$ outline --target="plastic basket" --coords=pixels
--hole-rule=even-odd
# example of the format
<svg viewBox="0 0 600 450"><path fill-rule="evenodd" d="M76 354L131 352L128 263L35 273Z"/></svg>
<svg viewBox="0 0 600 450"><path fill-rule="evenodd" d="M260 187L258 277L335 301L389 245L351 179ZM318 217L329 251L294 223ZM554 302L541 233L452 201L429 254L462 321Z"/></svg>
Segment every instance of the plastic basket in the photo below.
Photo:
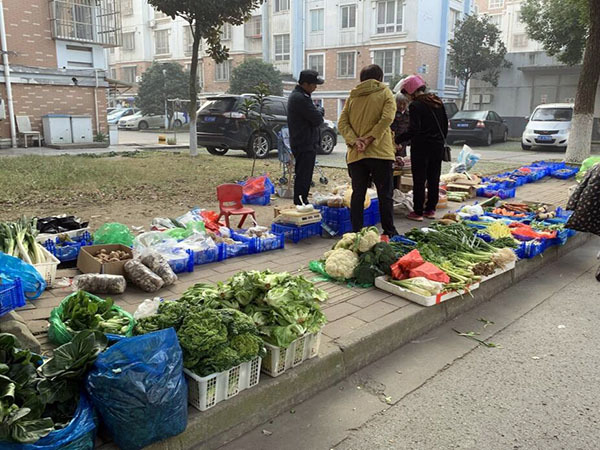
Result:
<svg viewBox="0 0 600 450"><path fill-rule="evenodd" d="M218 246L214 246L204 250L198 251L193 251L193 261L194 265L200 265L219 261L219 250Z"/></svg>
<svg viewBox="0 0 600 450"><path fill-rule="evenodd" d="M515 197L516 193L516 188L498 188L496 187L491 189L489 188L479 188L477 191L477 196L489 198L496 196L502 199L506 199Z"/></svg>
<svg viewBox="0 0 600 450"><path fill-rule="evenodd" d="M40 263L33 265L36 269L44 279L48 288L52 287L55 281L56 276L57 268L60 263L60 261L53 255L42 245L38 244L42 253L45 257L46 261L45 263Z"/></svg>
<svg viewBox="0 0 600 450"><path fill-rule="evenodd" d="M44 247L57 258L60 262L67 262L77 260L81 247L94 244L93 243L91 236L87 231L80 236L77 236L71 239L75 242L60 242L60 238L55 238L55 240L48 240L43 243Z"/></svg>
<svg viewBox="0 0 600 450"><path fill-rule="evenodd" d="M79 237L80 237L85 233L89 233L91 228L88 227L69 231L67 231L59 234L62 235L67 235L70 239L74 240ZM48 240L53 240L58 237L58 234L46 233L41 233L36 236L36 241L40 243L44 243Z"/></svg>
<svg viewBox="0 0 600 450"><path fill-rule="evenodd" d="M187 249L189 250L185 250L185 254L182 253L181 256L175 255L162 255L167 258L168 262L174 273L193 272L194 270L194 251Z"/></svg>
<svg viewBox="0 0 600 450"><path fill-rule="evenodd" d="M20 278L15 278L15 281L4 281L0 280L0 316L2 316L9 312L26 304L22 284Z"/></svg>
<svg viewBox="0 0 600 450"><path fill-rule="evenodd" d="M328 223L340 223L345 221L350 220L350 208L344 207L339 208L325 207L323 211L323 220Z"/></svg>
<svg viewBox="0 0 600 450"><path fill-rule="evenodd" d="M273 233L275 237L249 237L245 235L232 232L232 239L249 244L249 254L254 254L279 249L283 249L285 244L285 235Z"/></svg>
<svg viewBox="0 0 600 450"><path fill-rule="evenodd" d="M251 196L243 195L242 199L242 203L245 204L258 205L262 206L269 205L270 203L271 192L266 192L262 195L256 196Z"/></svg>
<svg viewBox="0 0 600 450"><path fill-rule="evenodd" d="M226 400L236 395L242 391L258 384L260 378L261 358L258 357L250 361L243 363L228 370L203 377L198 376L187 369L183 369L188 383L188 402L200 411L204 411L214 406L221 401Z"/></svg>
<svg viewBox="0 0 600 450"><path fill-rule="evenodd" d="M289 225L277 224L276 223L272 224L271 229L272 232L278 234L284 234L286 240L290 240L295 243L307 238L320 235L321 231L321 222L316 223L302 226Z"/></svg>
<svg viewBox="0 0 600 450"><path fill-rule="evenodd" d="M245 255L249 254L250 250L249 243L245 242L237 242L239 243L229 244L221 243L217 244L219 251L218 261L222 261L228 259Z"/></svg>
<svg viewBox="0 0 600 450"><path fill-rule="evenodd" d="M276 377L307 360L317 356L320 344L321 336L321 330L317 333L309 334L302 336L294 341L286 348L282 348L265 343L267 353L263 360L262 371L273 377Z"/></svg>
<svg viewBox="0 0 600 450"><path fill-rule="evenodd" d="M563 168L561 169L557 169L550 173L550 176L554 178L561 179L568 179L575 176L579 171L579 168Z"/></svg>
<svg viewBox="0 0 600 450"><path fill-rule="evenodd" d="M326 224L330 230L331 229L335 234L336 235L341 235L352 231L352 225L350 220L348 220L340 223L338 222L334 223L326 222ZM367 226L365 220L364 225Z"/></svg>

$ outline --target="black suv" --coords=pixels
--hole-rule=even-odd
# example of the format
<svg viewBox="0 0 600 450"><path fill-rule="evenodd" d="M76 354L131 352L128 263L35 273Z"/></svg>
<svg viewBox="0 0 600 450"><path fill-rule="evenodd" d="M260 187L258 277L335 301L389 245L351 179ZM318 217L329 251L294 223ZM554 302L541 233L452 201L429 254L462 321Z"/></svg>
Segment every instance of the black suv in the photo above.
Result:
<svg viewBox="0 0 600 450"><path fill-rule="evenodd" d="M268 157L270 150L277 148L278 134L281 129L287 125L287 101L286 97L272 96L267 97L263 111L263 117L266 121L266 126L261 130L256 130L247 118L242 109L245 99L252 98L252 94L236 95L224 94L208 98L198 112L197 125L197 137L198 145L205 146L210 154L217 155L224 155L230 150L244 150L249 157L253 157L253 149L256 149L256 157L262 159ZM321 154L330 154L337 143L337 134L330 121L325 121L321 128Z"/></svg>

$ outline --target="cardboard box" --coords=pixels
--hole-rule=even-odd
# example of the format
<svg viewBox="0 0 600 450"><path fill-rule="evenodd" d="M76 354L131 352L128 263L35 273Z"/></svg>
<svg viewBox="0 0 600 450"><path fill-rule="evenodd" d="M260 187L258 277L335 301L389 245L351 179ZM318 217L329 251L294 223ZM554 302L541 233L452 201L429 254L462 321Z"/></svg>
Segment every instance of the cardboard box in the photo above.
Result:
<svg viewBox="0 0 600 450"><path fill-rule="evenodd" d="M471 179L459 179L454 181L453 184L465 185L472 186L476 186L480 184L481 184L481 180L479 177L475 175L471 175Z"/></svg>
<svg viewBox="0 0 600 450"><path fill-rule="evenodd" d="M77 268L83 273L94 273L118 275L125 275L124 269L124 265L127 260L116 262L102 263L94 257L100 250L105 249L109 252L119 250L126 251L133 259L133 254L132 249L120 244L113 244L111 245L95 245L82 247L78 256L77 263Z"/></svg>
<svg viewBox="0 0 600 450"><path fill-rule="evenodd" d="M446 185L446 191L449 192L464 192L468 194L470 198L474 198L476 195L476 187L467 185L451 183Z"/></svg>

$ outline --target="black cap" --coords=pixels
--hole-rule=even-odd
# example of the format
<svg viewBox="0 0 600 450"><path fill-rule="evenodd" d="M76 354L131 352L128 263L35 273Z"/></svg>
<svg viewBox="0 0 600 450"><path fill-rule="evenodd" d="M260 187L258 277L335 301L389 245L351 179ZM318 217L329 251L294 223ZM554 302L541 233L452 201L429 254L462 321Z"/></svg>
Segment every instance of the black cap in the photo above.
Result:
<svg viewBox="0 0 600 450"><path fill-rule="evenodd" d="M299 84L305 83L313 84L322 85L324 82L323 78L320 77L317 71L313 70L303 70L300 74L298 81Z"/></svg>

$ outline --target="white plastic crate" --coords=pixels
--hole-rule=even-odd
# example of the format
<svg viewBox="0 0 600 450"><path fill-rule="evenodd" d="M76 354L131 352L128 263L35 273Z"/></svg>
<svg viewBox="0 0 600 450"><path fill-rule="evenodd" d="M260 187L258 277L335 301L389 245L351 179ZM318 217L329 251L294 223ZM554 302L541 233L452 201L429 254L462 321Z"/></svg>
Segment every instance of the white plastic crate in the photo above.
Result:
<svg viewBox="0 0 600 450"><path fill-rule="evenodd" d="M468 290L441 292L435 295L425 297L388 281L389 276L380 276L375 279L375 286L380 289L427 307L435 305L456 297L470 294L468 293L479 288L480 283L476 283L469 286Z"/></svg>
<svg viewBox="0 0 600 450"><path fill-rule="evenodd" d="M36 237L36 241L43 244L49 239L53 241L59 236L65 235L72 239L76 237L82 236L85 232L89 232L91 228L87 227L82 229L73 230L62 233L57 234L47 233L41 233Z"/></svg>
<svg viewBox="0 0 600 450"><path fill-rule="evenodd" d="M320 344L321 336L321 330L317 333L311 334L307 334L293 341L288 348L282 348L265 343L267 353L263 361L262 371L273 377L277 377L286 371L300 364L306 360L317 356Z"/></svg>
<svg viewBox="0 0 600 450"><path fill-rule="evenodd" d="M204 411L214 406L221 401L226 400L236 395L242 391L258 384L260 376L261 358L258 357L250 361L243 363L228 370L203 377L199 376L184 368L184 373L187 379L188 385L188 402L193 406L201 411Z"/></svg>
<svg viewBox="0 0 600 450"><path fill-rule="evenodd" d="M46 283L48 288L52 287L55 281L58 266L60 262L56 257L49 252L46 248L39 244L38 245L41 252L46 258L46 262L42 263L35 264L34 266L36 269L44 279Z"/></svg>
<svg viewBox="0 0 600 450"><path fill-rule="evenodd" d="M493 274L486 276L482 277L481 282L485 282L486 281L502 274L510 271L514 269L516 265L516 261L509 263L505 268L501 269L496 269L496 270Z"/></svg>

